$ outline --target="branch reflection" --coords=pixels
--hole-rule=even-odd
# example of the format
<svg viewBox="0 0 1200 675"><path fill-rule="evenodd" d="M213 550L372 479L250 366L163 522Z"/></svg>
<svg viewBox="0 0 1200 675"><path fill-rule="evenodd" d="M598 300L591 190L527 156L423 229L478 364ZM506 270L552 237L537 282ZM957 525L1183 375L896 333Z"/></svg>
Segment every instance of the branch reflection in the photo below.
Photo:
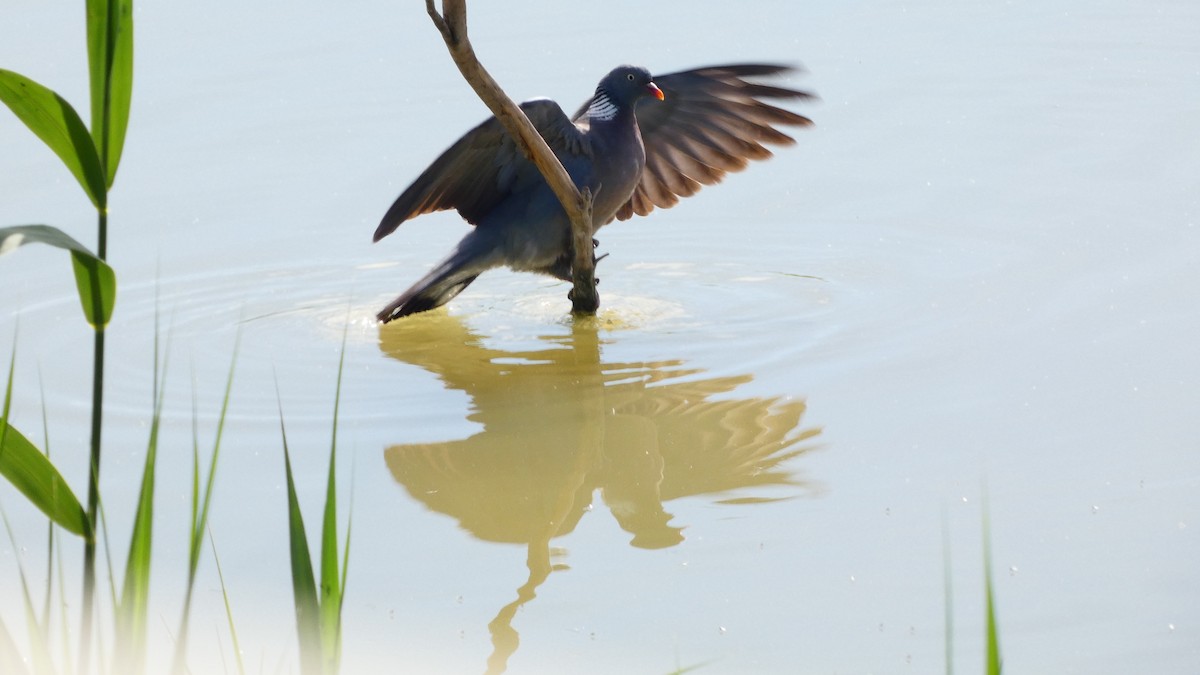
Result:
<svg viewBox="0 0 1200 675"><path fill-rule="evenodd" d="M606 362L601 358L601 341L594 320L576 320L569 334L542 338L546 346L525 352L490 349L455 316L432 313L381 328L380 348L389 356L435 373L449 389L464 391L472 400L470 419L484 428L467 439L437 443L392 445L385 452L386 461L397 482L427 507L455 518L464 529L481 540L527 545L529 578L489 625L494 645L487 672L502 673L519 640L511 620L552 571L550 540L571 532L591 506L595 491L637 548L654 549L677 545L685 537L663 504L671 500L701 494L722 495L722 502L752 503L792 497L812 488L788 471L785 462L809 450L820 428L800 429L805 403L773 397L710 400L751 380L751 375L703 378L703 370L685 368L682 361Z"/></svg>

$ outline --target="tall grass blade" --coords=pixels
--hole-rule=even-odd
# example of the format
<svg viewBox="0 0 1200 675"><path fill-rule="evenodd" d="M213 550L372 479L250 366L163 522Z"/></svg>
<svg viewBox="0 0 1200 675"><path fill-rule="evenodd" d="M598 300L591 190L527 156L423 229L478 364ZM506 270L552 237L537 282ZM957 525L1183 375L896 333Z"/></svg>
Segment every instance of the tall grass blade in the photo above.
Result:
<svg viewBox="0 0 1200 675"><path fill-rule="evenodd" d="M31 645L32 660L35 672L39 674L52 674L54 670L49 647L49 637L47 627L42 625L38 620L24 567L18 556L17 561L18 572L21 584L24 612ZM9 540L14 551L19 551L18 546L5 510L0 507L0 517L3 521Z"/></svg>
<svg viewBox="0 0 1200 675"><path fill-rule="evenodd" d="M141 673L144 667L152 545L153 509L157 452L165 385L166 370L164 365L160 374L158 349L156 340L154 358L154 378L157 397L154 405L140 490L126 564L123 588L118 610L116 639L117 647L117 671L123 673Z"/></svg>
<svg viewBox="0 0 1200 675"><path fill-rule="evenodd" d="M336 672L340 648L340 625L341 593L336 512L336 482L335 473L336 450L335 446L331 448L321 540L321 632L322 642L321 649L324 672Z"/></svg>
<svg viewBox="0 0 1200 675"><path fill-rule="evenodd" d="M55 530L53 521L48 521L47 529L46 588L43 602L42 621L47 631L50 625L51 604L54 585L53 565L55 557ZM41 372L39 367L39 383L42 418L44 450L47 461L51 461L50 435L45 395L44 381L41 376Z"/></svg>
<svg viewBox="0 0 1200 675"><path fill-rule="evenodd" d="M284 451L288 506L288 521L290 560L295 604L301 671L302 675L319 675L321 671L321 636L320 609L304 523L296 492L280 399L280 422L282 441Z"/></svg>
<svg viewBox="0 0 1200 675"><path fill-rule="evenodd" d="M14 341L2 410L0 410L0 472L34 505L52 520L68 531L88 539L92 538L92 529L80 503L58 471L44 454L37 449L29 440L8 423L15 367L16 346Z"/></svg>
<svg viewBox="0 0 1200 675"><path fill-rule="evenodd" d="M346 334L345 329L339 362L333 414L333 424L320 545L321 566L319 596L314 577L306 533L296 493L280 402L280 420L287 476L292 573L297 615L297 627L301 656L301 672L331 674L339 671L341 656L341 616L349 557L350 529L348 524L345 545L339 561L337 522L337 498L336 483L337 439L341 384L343 377Z"/></svg>
<svg viewBox="0 0 1200 675"><path fill-rule="evenodd" d="M84 604L81 609L78 674L83 675L90 672L90 660L92 653L91 631L93 626L99 619L99 610L94 601L94 567L88 567L85 562L84 584L85 588ZM102 544L102 550L104 555L110 605L119 619L120 603L115 575L116 567L112 559L112 550L104 507L97 491L96 513L95 520L97 537L90 549L85 546L85 561L89 553L94 557L97 545ZM96 641L95 649L99 663L107 663L107 658L104 652L105 643L102 639ZM66 587L60 582L61 587Z"/></svg>
<svg viewBox="0 0 1200 675"><path fill-rule="evenodd" d="M352 466L351 489L351 495L349 509L347 516L347 528L343 551L340 584L341 592L338 607L339 614L344 603L348 568L351 537L353 518L353 493L354 477L353 464ZM341 626L339 617L338 631L339 629L339 658L340 656L340 638Z"/></svg>
<svg viewBox="0 0 1200 675"><path fill-rule="evenodd" d="M943 572L945 650L944 661L947 675L953 675L954 670L953 661L953 614L952 563L948 519L946 510L943 506L942 515Z"/></svg>
<svg viewBox="0 0 1200 675"><path fill-rule="evenodd" d="M193 512L194 516L189 559L189 587L192 585L198 564L203 541L203 536L206 531L221 444L230 401L239 349L240 330L235 343L222 400L213 447L210 459L203 498L199 503L198 516L194 505Z"/></svg>
<svg viewBox="0 0 1200 675"><path fill-rule="evenodd" d="M246 673L241 650L235 625L228 593L216 548L211 531L209 531L209 539L220 584L232 642L232 646L235 656L238 675L244 675Z"/></svg>
<svg viewBox="0 0 1200 675"><path fill-rule="evenodd" d="M133 31L131 0L87 0L87 32L91 102L92 137L104 165L107 179L106 188L112 186L122 152L129 115L132 87Z"/></svg>
<svg viewBox="0 0 1200 675"><path fill-rule="evenodd" d="M51 226L38 224L6 227L0 228L0 256L28 243L41 243L70 251L79 298L86 320L94 327L104 327L110 319L115 303L117 286L115 273L111 267L86 247L64 232Z"/></svg>
<svg viewBox="0 0 1200 675"><path fill-rule="evenodd" d="M1002 662L999 645L998 628L994 601L991 560L990 533L990 523L986 495L985 493L983 508L983 541L984 573L986 604L986 638L987 650L985 663L987 675L999 675L1002 671Z"/></svg>
<svg viewBox="0 0 1200 675"><path fill-rule="evenodd" d="M186 591L179 632L176 643L172 672L179 673L185 670L190 614L190 608L204 535L208 528L207 524L221 444L233 384L240 341L240 330L236 339L217 424L217 428L202 499L200 491L200 472L195 391L193 386L193 457L192 502L189 544L189 564Z"/></svg>
<svg viewBox="0 0 1200 675"><path fill-rule="evenodd" d="M343 578L339 574L338 536L337 531L336 456L341 383L344 369L345 347L347 329L344 328L341 352L339 359L333 417L328 474L321 542L321 582L322 648L323 662L327 672L337 672L340 663L341 641L341 615L343 590ZM347 537L347 557L349 541Z"/></svg>
<svg viewBox="0 0 1200 675"><path fill-rule="evenodd" d="M192 395L192 470L191 493L191 511L189 541L189 572L179 629L177 635L171 673L178 675L186 672L186 659L188 648L188 638L190 627L190 608L194 587L195 571L198 565L198 555L195 559L197 565L191 562L194 545L195 525L199 518L200 508L200 461L198 419L199 419L196 398L196 386L193 368Z"/></svg>
<svg viewBox="0 0 1200 675"><path fill-rule="evenodd" d="M0 101L7 105L19 119L59 157L74 176L97 209L106 209L107 192L104 171L95 144L78 114L67 101L50 89L30 79L11 71L0 69Z"/></svg>
<svg viewBox="0 0 1200 675"><path fill-rule="evenodd" d="M62 672L69 673L73 671L72 660L72 654L70 649L69 610L65 590L67 588L66 583L61 552L62 547L60 540L55 550L55 559L59 593L59 627L61 638L60 642L62 654ZM54 538L58 539L57 531Z"/></svg>

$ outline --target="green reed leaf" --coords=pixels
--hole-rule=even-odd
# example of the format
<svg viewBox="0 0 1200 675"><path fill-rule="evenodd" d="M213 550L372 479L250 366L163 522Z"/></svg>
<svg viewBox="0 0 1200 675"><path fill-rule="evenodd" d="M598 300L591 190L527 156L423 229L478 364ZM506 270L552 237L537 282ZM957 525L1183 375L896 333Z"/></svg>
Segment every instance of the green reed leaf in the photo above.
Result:
<svg viewBox="0 0 1200 675"><path fill-rule="evenodd" d="M132 90L133 34L132 0L87 0L87 29L91 102L92 138L100 156L105 163L106 187L111 188L119 165L128 123Z"/></svg>
<svg viewBox="0 0 1200 675"><path fill-rule="evenodd" d="M103 328L110 319L114 308L117 289L116 275L112 268L83 245L59 229L46 225L24 225L0 228L0 256L28 243L37 242L70 251L80 301L86 320L95 328Z"/></svg>
<svg viewBox="0 0 1200 675"><path fill-rule="evenodd" d="M11 71L0 69L0 101L6 104L23 123L57 155L76 178L97 209L105 210L107 193L105 174L95 144L78 114L68 102L53 91L30 79Z"/></svg>
<svg viewBox="0 0 1200 675"><path fill-rule="evenodd" d="M91 538L91 530L82 506L58 471L33 444L5 420L0 420L0 472L35 506L57 524L72 533L87 538Z"/></svg>
<svg viewBox="0 0 1200 675"><path fill-rule="evenodd" d="M90 540L92 531L82 506L58 471L46 456L41 452L22 434L8 423L15 362L15 344L0 417L0 472L35 506L66 530Z"/></svg>

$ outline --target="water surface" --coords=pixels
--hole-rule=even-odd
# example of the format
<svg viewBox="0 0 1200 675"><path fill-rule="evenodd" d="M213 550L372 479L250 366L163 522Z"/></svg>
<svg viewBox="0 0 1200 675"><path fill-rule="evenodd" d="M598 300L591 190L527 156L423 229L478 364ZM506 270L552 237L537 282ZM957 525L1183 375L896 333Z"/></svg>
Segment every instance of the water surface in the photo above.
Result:
<svg viewBox="0 0 1200 675"><path fill-rule="evenodd" d="M1188 3L784 3L699 9L692 3L471 7L476 50L516 98L549 95L573 107L616 62L640 62L657 71L752 59L802 62L809 71L790 82L821 94L797 145L668 211L603 229L599 318L573 323L561 282L504 272L488 273L444 311L379 328L371 315L444 254L466 228L453 213L422 217L375 246L369 236L391 200L434 156L485 113L458 76L419 4L137 6L136 86L129 140L112 200L110 252L122 286L110 334L104 492L114 542L123 542L145 445L156 318L169 347L165 442L160 468L151 636L169 654L183 583L193 408L207 449L235 342L241 346L211 525L250 668L295 672L276 381L309 522L318 523L340 345L346 335L338 467L353 526L345 641L346 672L660 672L703 663L699 672L941 672L945 664L943 523L951 554L955 655L962 670L982 660L982 503L986 485L1004 666L1013 672L1192 673L1200 661L1197 513L1200 509L1199 335L1200 243L1200 10ZM90 344L62 253L28 247L0 261L0 354L18 344L14 422L39 443L43 381L55 460L83 494ZM10 116L0 115L0 224L52 223L91 243L94 215L69 174ZM77 8L18 2L0 25L0 65L50 85L79 106L87 100L83 16ZM16 627L17 559L41 583L43 522L6 485L0 491L20 545L0 547L5 622ZM203 561L191 658L196 672L218 672L230 658L216 570Z"/></svg>

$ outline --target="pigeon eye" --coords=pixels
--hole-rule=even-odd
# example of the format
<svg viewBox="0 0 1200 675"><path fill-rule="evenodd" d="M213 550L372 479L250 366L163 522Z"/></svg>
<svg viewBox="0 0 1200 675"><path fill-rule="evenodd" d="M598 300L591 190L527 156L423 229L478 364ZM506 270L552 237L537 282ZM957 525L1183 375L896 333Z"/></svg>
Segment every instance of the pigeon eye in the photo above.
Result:
<svg viewBox="0 0 1200 675"><path fill-rule="evenodd" d="M633 74L632 73L628 73L630 74L627 74L627 78L629 81L633 81L635 78Z"/></svg>

